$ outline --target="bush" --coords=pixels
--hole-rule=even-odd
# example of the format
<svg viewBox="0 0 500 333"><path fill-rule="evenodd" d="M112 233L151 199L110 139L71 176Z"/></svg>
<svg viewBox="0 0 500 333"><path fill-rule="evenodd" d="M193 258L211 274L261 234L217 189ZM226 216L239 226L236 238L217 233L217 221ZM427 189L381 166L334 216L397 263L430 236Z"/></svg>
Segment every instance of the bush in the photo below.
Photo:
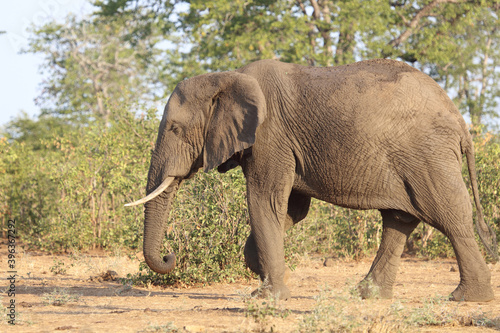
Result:
<svg viewBox="0 0 500 333"><path fill-rule="evenodd" d="M5 205L0 207L4 225L8 219L16 219L18 235L26 245L46 250L58 251L69 249L78 249L123 247L136 248L140 240L141 216L140 212L124 208L123 203L143 195L145 186L144 176L148 170L150 151L154 143L158 121L153 110L148 111L138 118L125 109L113 109L114 121L110 126L97 122L62 136L44 137L39 139L42 149L36 149L23 142L14 141L10 144L5 138L0 142L2 154L0 165L0 173L4 174L0 197Z"/></svg>
<svg viewBox="0 0 500 333"><path fill-rule="evenodd" d="M500 240L500 136L490 133L486 133L476 138L475 142L476 162L476 166L478 177L478 184L481 202L483 208L483 212L487 223L495 230L497 236L497 240Z"/></svg>
<svg viewBox="0 0 500 333"><path fill-rule="evenodd" d="M248 278L251 273L245 267L243 259L243 248L250 231L246 203L246 194L244 178L241 169L233 170L221 175L215 171L208 173L199 172L195 177L185 182L177 192L171 211L166 233L165 248L170 252L174 252L177 257L176 269L170 274L162 275L152 272L143 262L138 274L133 277L136 282L162 284L169 284L180 283L187 284L226 281L233 281L239 278Z"/></svg>
<svg viewBox="0 0 500 333"><path fill-rule="evenodd" d="M288 236L286 240L286 246L289 254L294 253L304 254L304 253L352 258L360 258L371 253L378 248L382 229L380 212L373 210L364 211L358 210L351 210L335 206L328 203L313 199L309 213L305 220L296 225L288 231Z"/></svg>

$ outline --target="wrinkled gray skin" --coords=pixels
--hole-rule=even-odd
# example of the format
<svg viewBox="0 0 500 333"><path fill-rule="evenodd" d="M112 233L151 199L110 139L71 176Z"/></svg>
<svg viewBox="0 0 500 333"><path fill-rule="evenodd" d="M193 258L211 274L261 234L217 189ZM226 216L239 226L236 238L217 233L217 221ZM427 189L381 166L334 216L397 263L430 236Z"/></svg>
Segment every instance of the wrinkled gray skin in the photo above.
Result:
<svg viewBox="0 0 500 333"><path fill-rule="evenodd" d="M479 202L471 137L458 110L442 89L429 77L404 63L388 60L371 60L340 67L324 68L307 67L263 59L235 71L201 75L179 83L170 98L163 114L148 176L147 193L152 193L166 177L175 177L173 183L161 194L145 204L144 255L151 270L167 274L175 265L175 255L160 256L170 205L179 184L202 168L207 171L217 167L221 173L240 164L247 181L247 193L251 230L244 251L247 265L269 283L269 292L286 299L291 295L284 282L286 272L283 242L285 230L306 217L312 197L344 207L356 209L379 209L383 218L383 232L381 244L369 273L359 286L362 296L391 298L397 270L406 239L421 220L438 229L449 238L455 251L460 272L460 283L450 298L455 300L488 301L494 298L490 280L490 272L481 255L474 237L472 209L469 195L461 174L462 154L466 154L476 206ZM481 208L477 205L479 234L495 259L497 255L496 241L482 218Z"/></svg>

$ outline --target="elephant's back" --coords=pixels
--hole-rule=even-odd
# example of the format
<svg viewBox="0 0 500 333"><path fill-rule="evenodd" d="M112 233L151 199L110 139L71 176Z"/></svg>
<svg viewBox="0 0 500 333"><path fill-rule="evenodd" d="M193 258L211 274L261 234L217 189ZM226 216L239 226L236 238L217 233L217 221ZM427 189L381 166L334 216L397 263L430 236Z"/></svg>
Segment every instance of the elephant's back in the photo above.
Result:
<svg viewBox="0 0 500 333"><path fill-rule="evenodd" d="M403 62L386 59L374 59L343 66L327 68L316 68L308 67L299 75L301 82L302 95L306 101L304 108L311 104L310 113L316 113L327 112L326 116L343 122L345 126L352 126L359 130L364 130L368 133L407 131L413 128L418 131L423 131L423 126L432 127L451 127L456 131L463 130L465 123L459 111L443 89L429 76Z"/></svg>

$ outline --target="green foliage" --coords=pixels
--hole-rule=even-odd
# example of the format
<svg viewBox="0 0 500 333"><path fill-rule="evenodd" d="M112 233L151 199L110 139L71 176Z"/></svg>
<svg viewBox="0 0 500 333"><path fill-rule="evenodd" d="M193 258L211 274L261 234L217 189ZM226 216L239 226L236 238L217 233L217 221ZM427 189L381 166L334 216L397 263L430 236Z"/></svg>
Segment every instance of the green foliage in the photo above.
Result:
<svg viewBox="0 0 500 333"><path fill-rule="evenodd" d="M245 268L243 257L243 247L250 232L246 202L245 182L241 170L232 170L223 175L216 172L204 173L200 172L192 179L184 183L177 193L173 204L167 228L165 246L168 252L174 252L177 257L176 269L172 273L165 275L160 275L153 272L143 263L138 274L132 278L137 282L163 284L183 283L187 284L223 281L233 281L239 278L251 276L249 270Z"/></svg>
<svg viewBox="0 0 500 333"><path fill-rule="evenodd" d="M45 114L54 114L72 124L79 124L98 119L110 122L111 111L106 104L106 100L112 100L116 103L125 103L130 100L139 101L143 103L154 101L158 97L163 97L166 79L159 70L163 67L160 61L163 51L155 46L160 40L152 35L144 37L136 36L136 29L132 20L125 14L110 19L104 20L84 18L80 20L73 16L68 16L65 23L50 22L42 26L33 28L29 46L24 52L42 54L45 58L45 63L51 65L42 67L42 73L48 77L42 84L42 94L35 100Z"/></svg>
<svg viewBox="0 0 500 333"><path fill-rule="evenodd" d="M425 242L417 242L416 251L417 255L421 257L433 259L438 258L447 258L454 257L455 253L454 254L453 248L449 239L440 232L434 229L431 237ZM421 225L416 230L413 237L418 237L420 230L432 228L432 227Z"/></svg>
<svg viewBox="0 0 500 333"><path fill-rule="evenodd" d="M62 136L66 133L70 132L75 129L61 118L42 115L35 119L31 118L28 114L22 111L17 117L5 126L5 135L8 140L14 140L18 143L25 143L30 149L37 150L44 149L44 146L41 141L42 139L53 136Z"/></svg>
<svg viewBox="0 0 500 333"><path fill-rule="evenodd" d="M426 72L443 85L464 114L468 114L474 126L484 123L486 116L498 117L496 108L500 94L497 82L499 73L500 46L500 0L468 1L445 0L441 1L384 1L370 0L330 1L304 0L294 1L282 0L276 1L260 0L242 1L218 0L202 1L110 0L96 2L98 9L96 14L107 18L117 15L133 16L143 36L152 35L157 31L176 44L175 50L167 55L171 58L169 73L178 80L208 71L218 71L234 69L259 59L279 59L283 61L320 66L342 65L365 59L378 58L391 58L406 61Z"/></svg>
<svg viewBox="0 0 500 333"><path fill-rule="evenodd" d="M136 119L133 114L121 108L114 108L114 121L110 127L99 121L63 136L47 136L31 147L23 142L14 141L10 144L4 137L0 143L1 155L0 170L2 174L0 196L3 200L0 207L4 225L8 219L17 219L18 235L27 245L46 250L81 249L122 246L136 248L141 237L140 212L125 209L122 204L132 199L142 196L144 187L144 176L149 166L149 152L153 145L158 122L155 113L151 110Z"/></svg>
<svg viewBox="0 0 500 333"><path fill-rule="evenodd" d="M233 281L239 278L248 278L254 275L244 265L243 248L250 231L246 206L245 183L241 170L237 169L222 175L215 172L205 174L200 172L191 180L185 182L177 193L169 219L165 244L166 252L174 252L177 257L177 265L174 271L166 275L160 275L151 271L144 262L141 265L139 273L130 277L137 283L172 284L179 283L183 284L204 283L223 281ZM377 248L381 232L380 214L376 211L358 211L339 208L326 203L314 200L308 217L302 222L290 229L285 240L286 257L289 264L293 266L297 262L296 257L306 253L322 255L332 255L351 258L359 258L374 252Z"/></svg>
<svg viewBox="0 0 500 333"><path fill-rule="evenodd" d="M50 271L55 275L64 275L67 273L67 269L65 266L64 262L58 260L57 262L54 258L54 265L50 267ZM71 264L70 267L73 267L74 265L75 264Z"/></svg>
<svg viewBox="0 0 500 333"><path fill-rule="evenodd" d="M362 211L345 209L317 200L313 199L309 213L305 220L296 225L288 231L286 241L286 252L289 257L294 253L303 254L307 253L326 254L334 255L339 257L356 258L361 258L374 252L378 247L382 230L380 213L377 211Z"/></svg>
<svg viewBox="0 0 500 333"><path fill-rule="evenodd" d="M497 240L500 240L500 137L487 132L475 137L476 170L478 174L478 184L481 202L486 222L490 225L496 234Z"/></svg>
<svg viewBox="0 0 500 333"><path fill-rule="evenodd" d="M485 133L484 135L475 137L476 169L479 176L478 185L484 214L491 224L495 229L497 233L497 239L500 239L500 165L500 137L491 133Z"/></svg>

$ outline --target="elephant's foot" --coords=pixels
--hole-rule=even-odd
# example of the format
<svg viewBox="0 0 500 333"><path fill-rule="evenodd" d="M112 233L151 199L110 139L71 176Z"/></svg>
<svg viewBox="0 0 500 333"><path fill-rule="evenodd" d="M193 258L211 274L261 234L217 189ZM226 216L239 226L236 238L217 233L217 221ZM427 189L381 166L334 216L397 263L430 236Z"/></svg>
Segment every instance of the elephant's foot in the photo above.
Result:
<svg viewBox="0 0 500 333"><path fill-rule="evenodd" d="M268 284L263 283L260 287L253 291L251 294L252 297L264 298L275 297L279 298L281 300L287 300L291 298L291 294L289 289L285 285L279 286L272 286Z"/></svg>
<svg viewBox="0 0 500 333"><path fill-rule="evenodd" d="M392 287L386 287L380 286L374 281L370 278L365 278L357 285L357 289L361 298L364 299L376 299L380 298L385 299L391 299L393 296L393 292Z"/></svg>
<svg viewBox="0 0 500 333"><path fill-rule="evenodd" d="M490 301L494 299L494 294L490 284L484 285L482 286L478 285L474 285L473 288L467 287L462 284L458 284L460 285L452 292L450 296L450 300L455 301L485 302Z"/></svg>

